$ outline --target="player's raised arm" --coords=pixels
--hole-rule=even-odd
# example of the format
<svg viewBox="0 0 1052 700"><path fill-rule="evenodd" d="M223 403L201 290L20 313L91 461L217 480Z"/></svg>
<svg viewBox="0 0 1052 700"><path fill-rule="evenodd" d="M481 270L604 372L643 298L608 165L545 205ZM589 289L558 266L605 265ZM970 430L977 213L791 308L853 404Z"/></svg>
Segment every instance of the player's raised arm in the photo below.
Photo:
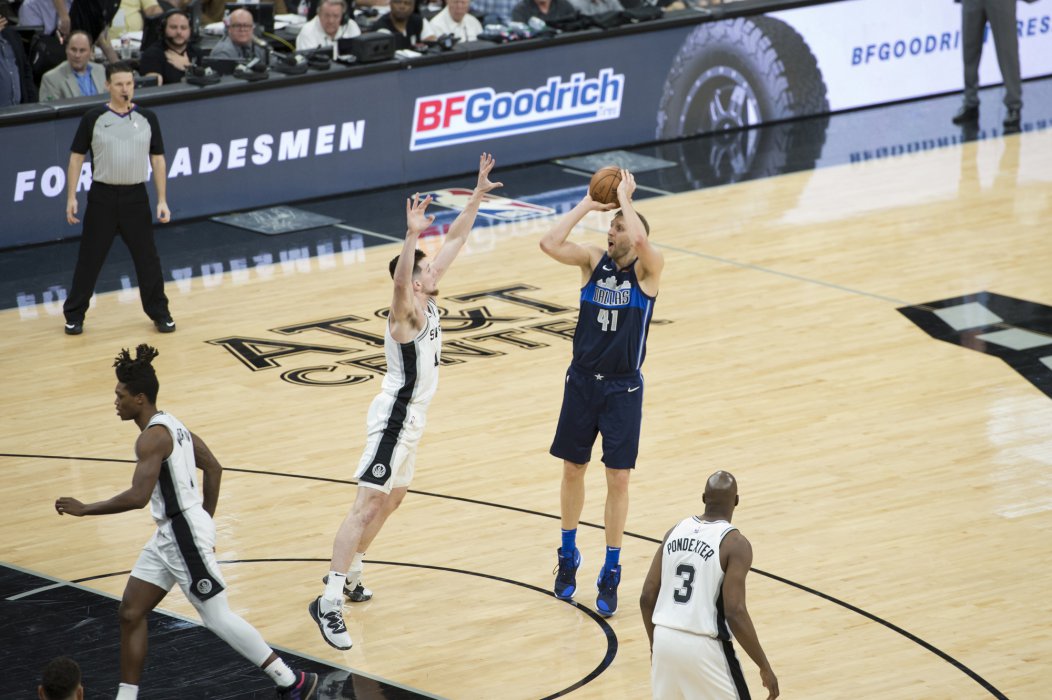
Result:
<svg viewBox="0 0 1052 700"><path fill-rule="evenodd" d="M651 283L647 286L655 290L664 264L664 257L660 250L651 244L645 226L634 208L632 197L636 188L635 178L630 171L622 169L621 174L621 179L617 189L618 201L624 221L626 231L630 237L635 252L641 265L641 269L638 276L641 282L646 279Z"/></svg>
<svg viewBox="0 0 1052 700"><path fill-rule="evenodd" d="M440 280L461 250L474 225L481 202L486 194L497 188L502 187L503 183L490 181L489 176L495 164L493 155L483 152L480 157L477 183L467 204L451 225L443 245L432 263L436 283Z"/></svg>
<svg viewBox="0 0 1052 700"><path fill-rule="evenodd" d="M408 322L414 328L421 328L420 312L415 301L413 272L415 267L417 245L420 234L434 222L434 215L426 215L426 209L433 199L429 196L421 199L418 193L411 198L406 199L407 232L404 244L393 273L394 289L391 310L391 321L396 324Z"/></svg>
<svg viewBox="0 0 1052 700"><path fill-rule="evenodd" d="M614 205L605 205L594 201L587 192L580 202L570 211L560 218L544 237L540 240L540 248L548 255L560 263L580 268L586 277L602 257L603 251L596 246L586 246L567 240L575 226L591 211L609 211Z"/></svg>

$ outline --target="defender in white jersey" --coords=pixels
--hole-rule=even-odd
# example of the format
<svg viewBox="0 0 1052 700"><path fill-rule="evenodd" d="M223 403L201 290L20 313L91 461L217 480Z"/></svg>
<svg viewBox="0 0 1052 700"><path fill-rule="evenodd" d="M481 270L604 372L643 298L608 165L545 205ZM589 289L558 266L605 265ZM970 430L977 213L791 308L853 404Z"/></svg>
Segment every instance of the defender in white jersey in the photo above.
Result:
<svg viewBox="0 0 1052 700"><path fill-rule="evenodd" d="M652 562L640 598L640 606L652 653L652 692L656 700L748 700L751 696L731 640L736 639L758 666L769 700L779 697L778 682L759 642L745 603L745 578L752 564L752 550L748 540L730 523L738 498L736 481L730 473L719 471L709 476L703 497L705 515L686 518L667 532Z"/></svg>
<svg viewBox="0 0 1052 700"><path fill-rule="evenodd" d="M250 661L262 668L278 687L280 697L301 700L316 697L317 674L292 671L266 643L256 629L229 609L224 584L214 553L216 532L212 517L217 506L222 468L203 440L189 431L178 419L157 409L156 400L159 384L151 361L158 355L157 350L145 344L137 346L135 360L126 349L116 358L116 411L121 420L134 420L141 432L135 446L137 461L130 488L108 500L85 504L71 497L60 497L55 504L57 513L78 516L117 513L149 506L158 529L144 547L128 579L119 610L121 632L120 683L116 700L136 699L147 650L147 617L177 582L200 615L204 625ZM196 488L196 469L203 470L203 498Z"/></svg>
<svg viewBox="0 0 1052 700"><path fill-rule="evenodd" d="M372 595L361 583L364 553L389 516L403 501L414 473L416 450L426 422L426 412L437 387L441 353L441 326L435 299L438 283L465 244L485 195L503 184L488 180L495 160L485 152L480 157L477 183L469 200L450 227L441 249L431 261L416 245L421 234L433 223L435 216L425 214L432 197L420 198L419 193L406 202L407 232L402 251L389 265L395 287L384 339L387 369L379 395L373 400L368 412L366 445L356 473L359 488L353 506L341 524L333 543L333 553L323 594L309 604L309 611L318 626L326 643L342 651L353 646L341 612L345 595L353 601L368 599Z"/></svg>

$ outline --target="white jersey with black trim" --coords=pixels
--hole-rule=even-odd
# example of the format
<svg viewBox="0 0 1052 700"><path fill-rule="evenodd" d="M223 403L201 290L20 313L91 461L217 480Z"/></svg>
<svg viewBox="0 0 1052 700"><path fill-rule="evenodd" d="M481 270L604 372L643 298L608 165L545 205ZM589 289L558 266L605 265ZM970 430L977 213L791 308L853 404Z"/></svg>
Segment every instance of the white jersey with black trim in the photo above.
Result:
<svg viewBox="0 0 1052 700"><path fill-rule="evenodd" d="M158 479L151 494L150 509L152 516L159 527L170 521L172 517L188 509L202 506L202 499L196 488L195 479L196 464L190 431L175 416L159 411L151 419L147 427L162 426L168 430L172 439L172 452L164 459Z"/></svg>
<svg viewBox="0 0 1052 700"><path fill-rule="evenodd" d="M724 574L720 561L720 548L722 540L736 528L724 520L709 521L693 516L683 520L673 528L663 546L661 568L661 584L652 618L653 624L728 641L732 636L724 615L722 593Z"/></svg>
<svg viewBox="0 0 1052 700"><path fill-rule="evenodd" d="M426 410L437 388L441 353L441 329L438 308L434 300L429 298L425 310L426 324L412 341L405 343L396 342L391 335L389 322L385 332L385 352L387 367L382 386L382 392L398 399L400 403L409 404L420 410Z"/></svg>

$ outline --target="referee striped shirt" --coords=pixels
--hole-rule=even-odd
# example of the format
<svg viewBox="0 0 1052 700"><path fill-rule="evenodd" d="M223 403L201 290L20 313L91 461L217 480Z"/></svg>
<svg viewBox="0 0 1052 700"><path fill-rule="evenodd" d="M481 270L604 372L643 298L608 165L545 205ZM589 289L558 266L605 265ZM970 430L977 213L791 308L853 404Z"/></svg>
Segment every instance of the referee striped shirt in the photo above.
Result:
<svg viewBox="0 0 1052 700"><path fill-rule="evenodd" d="M156 115L150 110L135 105L127 114L120 114L112 110L105 104L87 112L82 118L71 147L73 153L85 155L91 150L93 167L93 181L113 185L132 185L144 183L149 178L149 155L164 155L162 135Z"/></svg>

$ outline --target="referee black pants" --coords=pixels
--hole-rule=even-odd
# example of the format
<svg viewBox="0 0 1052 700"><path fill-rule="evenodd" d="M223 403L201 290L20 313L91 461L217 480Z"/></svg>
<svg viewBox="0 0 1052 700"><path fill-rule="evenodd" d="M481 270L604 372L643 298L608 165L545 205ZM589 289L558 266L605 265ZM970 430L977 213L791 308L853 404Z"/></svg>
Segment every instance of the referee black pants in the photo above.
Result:
<svg viewBox="0 0 1052 700"><path fill-rule="evenodd" d="M169 317L168 300L164 292L162 269L153 238L152 214L145 184L127 185L111 185L95 181L89 190L78 256L71 289L64 303L64 313L67 323L83 323L98 276L109 252L115 235L119 234L125 243L133 259L143 309L152 320L162 320Z"/></svg>

